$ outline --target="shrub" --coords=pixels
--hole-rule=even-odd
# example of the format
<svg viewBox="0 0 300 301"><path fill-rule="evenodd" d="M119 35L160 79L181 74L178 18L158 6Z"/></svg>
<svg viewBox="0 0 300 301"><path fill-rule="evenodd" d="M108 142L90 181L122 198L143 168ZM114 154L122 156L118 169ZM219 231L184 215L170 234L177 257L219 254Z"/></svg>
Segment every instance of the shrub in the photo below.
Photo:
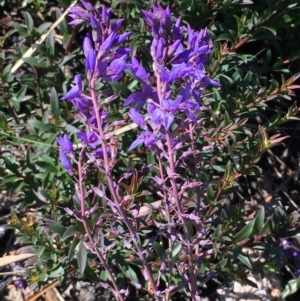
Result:
<svg viewBox="0 0 300 301"><path fill-rule="evenodd" d="M286 263L278 242L280 238L291 236L298 219L287 219L286 207L278 205L271 216L267 216L263 206L250 221L242 204L226 205L232 201L242 176L258 175L260 171L256 163L263 153L286 139L278 131L278 126L284 122L294 119L298 111L296 104L290 106L285 114L277 111L262 124L255 126L256 116L265 110L268 102L289 99L296 87L297 74L280 83L261 74L272 59L272 52L267 52L267 58L260 70L253 73L248 65L256 58L251 54L236 54L237 50L247 43L261 38L256 14L249 18L252 6L236 9L234 1L223 4L217 1L212 7L200 6L199 16L192 16L198 4L192 3L186 7L179 1L168 6L152 5L150 10L139 10L140 4L134 5L117 2L116 16L103 5L98 11L89 2L81 1L83 7L72 7L69 12L71 23L82 34L85 72L74 76L74 85L58 101L61 81L65 92L67 82L63 74L63 65L81 55L79 49L57 63L55 56L54 37L49 35L45 45L35 46L40 54L24 59L35 70L40 108L40 113L25 125L26 134L16 140L28 142L25 161L18 164L14 158L3 156L3 167L11 171L5 177L5 187L20 193L20 201L31 208L33 198L40 211L25 221L15 216L11 226L20 230L16 242L28 245L23 251L35 252L37 263L34 269L28 269L27 278L42 285L50 278L64 278L69 267L75 266L87 277L112 290L123 301L128 293L129 283L154 295L157 300L169 300L175 292L184 290L192 300L200 300L201 288L210 278L221 276L228 282L239 280L248 284L247 269L263 274L268 269L278 269ZM26 93L23 87L18 93L7 84L15 80L7 67L2 72L4 87L18 103ZM32 18L25 14L29 34L16 25L16 29L29 41L37 37ZM11 128L2 118L3 140L8 144L17 127ZM245 247L257 250L266 257L264 263L252 261ZM226 19L231 11L236 13L237 27L235 32L230 27L231 21ZM214 16L208 29L197 30L207 19L199 19L204 15ZM72 39L63 25L65 47ZM28 86L34 91L33 79L28 77ZM271 18L266 17L260 28L265 28ZM211 43L208 32L214 41L228 40L226 43ZM50 105L51 117L48 108L44 108L44 97ZM284 7L284 1L277 11L278 17ZM126 18L122 22L117 16L122 13ZM19 107L9 107L13 115ZM60 151L54 148L56 139ZM83 27L87 21L92 28ZM291 9L295 7L290 3L287 8ZM176 19L178 11L182 16ZM63 169L57 163L59 158ZM80 28L88 31L85 35Z"/></svg>

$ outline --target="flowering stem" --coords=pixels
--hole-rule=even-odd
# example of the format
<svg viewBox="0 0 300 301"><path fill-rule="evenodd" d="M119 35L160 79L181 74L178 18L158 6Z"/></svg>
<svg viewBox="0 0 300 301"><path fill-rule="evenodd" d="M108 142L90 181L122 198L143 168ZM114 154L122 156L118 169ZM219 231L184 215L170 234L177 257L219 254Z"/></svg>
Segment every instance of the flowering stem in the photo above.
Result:
<svg viewBox="0 0 300 301"><path fill-rule="evenodd" d="M163 166L161 159L158 155L159 168L160 176L161 180L165 183L165 180ZM167 219L169 224L171 223L170 210L168 205L166 201L165 200L164 205L166 212ZM172 263L173 243L170 237L168 240L170 258L169 259ZM172 281L172 265L170 265L169 268L169 273L168 284L171 285ZM170 300L170 293L167 293L166 296L166 301ZM164 191L164 199L167 200L167 194L165 190ZM171 234L172 229L173 228L169 227L169 231Z"/></svg>
<svg viewBox="0 0 300 301"><path fill-rule="evenodd" d="M187 249L189 261L189 285L192 299L196 301L197 287L196 274L195 276L193 257L193 250L192 239L189 231L188 222L184 215L185 215L181 202L179 198L176 180L172 176L170 180L172 186L173 196L175 200L178 212L183 225L184 232L186 239ZM167 140L168 152L168 158L171 174L175 174L176 170L175 169L175 165L173 156L174 152L172 147L171 136L170 131L167 131L166 136Z"/></svg>
<svg viewBox="0 0 300 301"><path fill-rule="evenodd" d="M121 202L118 196L113 182L110 164L108 154L107 147L108 145L105 136L104 130L102 126L102 123L99 110L99 107L95 90L95 84L96 80L95 75L95 71L92 78L90 81L90 88L91 96L95 112L98 130L102 143L104 162L105 170L105 174L109 189L112 196L113 201L119 213L121 218L124 222L128 228L133 239L133 241L137 250L138 255L142 262L147 274L148 279L157 301L161 301L161 298L157 296L157 287L152 274L152 271L143 252L142 248L138 242L136 232L133 227L133 226L121 205Z"/></svg>
<svg viewBox="0 0 300 301"><path fill-rule="evenodd" d="M87 224L85 210L85 204L84 185L83 170L82 161L83 155L85 151L85 147L83 147L80 153L78 163L79 187L80 200L81 208L81 215L82 223L84 227L86 233L93 248L101 263L105 269L108 273L108 276L113 285L115 291L120 301L125 301L124 297L123 296L120 292L120 290L111 270L103 256L99 251L99 250L92 236L89 228Z"/></svg>
<svg viewBox="0 0 300 301"><path fill-rule="evenodd" d="M189 285L193 301L196 300L197 288L197 283L194 270L193 256L193 252L192 239L189 230L187 222L188 222L184 215L185 214L181 203L178 194L177 184L175 179L172 176L170 180L172 186L173 196L175 199L176 205L180 218L182 222L185 236L187 240L187 249L189 261L189 274L190 280ZM175 164L173 156L174 152L172 146L172 142L171 140L172 136L170 131L167 131L166 135L168 151L168 159L171 173L174 174L176 173ZM158 71L156 72L157 88L157 92L161 104L163 98L162 91L162 84L160 74ZM156 70L159 70L157 66Z"/></svg>
<svg viewBox="0 0 300 301"><path fill-rule="evenodd" d="M191 145L193 153L193 159L194 163L196 180L200 183L200 179L199 174L197 168L197 164L198 164L196 156L196 148L195 141L193 133L193 127L192 123L189 123L189 130ZM197 187L196 200L196 205L197 211L200 207L200 189L201 188ZM199 253L199 244L197 244L195 248L195 252L197 256Z"/></svg>

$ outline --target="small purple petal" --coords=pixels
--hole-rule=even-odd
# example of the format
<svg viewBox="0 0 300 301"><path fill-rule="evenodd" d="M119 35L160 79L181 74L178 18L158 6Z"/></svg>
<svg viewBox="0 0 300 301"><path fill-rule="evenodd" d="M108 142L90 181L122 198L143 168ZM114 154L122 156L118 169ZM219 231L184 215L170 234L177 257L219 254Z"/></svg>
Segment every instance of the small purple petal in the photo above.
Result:
<svg viewBox="0 0 300 301"><path fill-rule="evenodd" d="M84 39L83 42L83 49L85 57L87 57L90 50L93 49L93 45L90 34L88 33Z"/></svg>
<svg viewBox="0 0 300 301"><path fill-rule="evenodd" d="M174 120L174 116L167 114L165 114L164 117L164 126L166 131L168 131L170 127Z"/></svg>
<svg viewBox="0 0 300 301"><path fill-rule="evenodd" d="M128 150L129 151L133 150L134 149L138 146L144 142L144 138L143 135L139 135L141 136L138 136L136 140L131 144Z"/></svg>
<svg viewBox="0 0 300 301"><path fill-rule="evenodd" d="M134 92L125 100L124 105L127 106L135 104L140 104L144 105L145 101L146 103L147 98L144 93L140 92Z"/></svg>
<svg viewBox="0 0 300 301"><path fill-rule="evenodd" d="M86 60L86 71L90 70L94 70L96 61L96 54L95 50L91 49L88 52Z"/></svg>
<svg viewBox="0 0 300 301"><path fill-rule="evenodd" d="M149 83L149 77L150 77L148 73L147 73L145 69L138 61L135 57L132 58L131 67L132 71L135 76L139 79L147 83Z"/></svg>
<svg viewBox="0 0 300 301"><path fill-rule="evenodd" d="M75 85L70 91L66 93L67 94L60 99L64 100L67 99L71 99L75 97L79 97L81 95L82 89L82 80L80 75L76 75L74 79Z"/></svg>
<svg viewBox="0 0 300 301"><path fill-rule="evenodd" d="M116 37L115 41L117 44L118 45L124 42L127 38L128 37L131 35L131 32L126 32Z"/></svg>
<svg viewBox="0 0 300 301"><path fill-rule="evenodd" d="M102 52L106 52L107 51L114 46L114 42L116 37L116 33L114 32L112 32L103 43L100 47L100 49Z"/></svg>
<svg viewBox="0 0 300 301"><path fill-rule="evenodd" d="M143 116L133 108L131 108L128 114L132 120L133 122L142 127L145 126L145 122Z"/></svg>
<svg viewBox="0 0 300 301"><path fill-rule="evenodd" d="M61 148L67 153L70 154L74 154L74 149L71 141L67 135L66 134L62 137L57 137L57 139L56 139Z"/></svg>
<svg viewBox="0 0 300 301"><path fill-rule="evenodd" d="M63 167L70 175L73 175L73 167L70 160L65 154L63 150L60 150L60 160Z"/></svg>

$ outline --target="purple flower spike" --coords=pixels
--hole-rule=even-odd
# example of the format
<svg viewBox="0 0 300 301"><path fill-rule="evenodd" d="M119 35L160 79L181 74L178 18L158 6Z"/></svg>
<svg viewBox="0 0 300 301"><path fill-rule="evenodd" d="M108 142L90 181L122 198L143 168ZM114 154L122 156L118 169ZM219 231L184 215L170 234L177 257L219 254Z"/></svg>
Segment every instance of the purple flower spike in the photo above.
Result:
<svg viewBox="0 0 300 301"><path fill-rule="evenodd" d="M76 75L74 79L75 85L70 91L66 93L66 95L61 98L62 100L75 98L80 96L82 92L82 80L80 75Z"/></svg>
<svg viewBox="0 0 300 301"><path fill-rule="evenodd" d="M60 160L63 167L70 175L73 175L73 168L72 164L70 160L66 155L63 150L60 150Z"/></svg>
<svg viewBox="0 0 300 301"><path fill-rule="evenodd" d="M67 135L66 134L62 137L57 137L57 141L61 148L62 149L67 153L70 154L74 154L74 149L72 143Z"/></svg>

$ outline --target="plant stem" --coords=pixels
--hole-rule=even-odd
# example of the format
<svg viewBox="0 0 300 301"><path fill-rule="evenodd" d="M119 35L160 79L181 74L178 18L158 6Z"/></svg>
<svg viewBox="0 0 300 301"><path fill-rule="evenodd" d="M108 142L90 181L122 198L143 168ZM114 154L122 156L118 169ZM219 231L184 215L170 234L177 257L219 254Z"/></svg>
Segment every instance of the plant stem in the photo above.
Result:
<svg viewBox="0 0 300 301"><path fill-rule="evenodd" d="M161 298L157 294L158 290L155 282L153 277L151 268L148 263L143 251L144 251L138 242L136 231L135 231L133 226L125 212L121 204L121 201L118 196L112 177L112 172L109 160L108 152L107 150L108 144L105 138L105 134L102 125L102 121L100 116L99 107L95 90L95 82L96 84L95 71L90 82L90 91L96 117L98 131L102 142L105 172L106 179L112 198L113 202L117 209L119 213L121 218L124 222L128 228L131 235L139 257L140 258L145 269L147 274L148 280L154 293L155 297L157 301L161 301Z"/></svg>
<svg viewBox="0 0 300 301"><path fill-rule="evenodd" d="M189 265L189 287L191 294L192 300L197 301L197 283L196 276L194 271L193 252L192 238L189 232L188 224L188 220L184 216L185 214L181 202L179 198L176 180L175 178L171 176L170 180L172 188L172 196L175 200L177 210L183 226L184 233L186 240L187 250L189 262L188 267ZM166 134L167 145L168 151L168 161L170 168L171 173L175 176L176 171L174 159L174 151L172 145L172 140L171 142L172 135L169 129ZM157 91L160 103L162 103L163 95L163 89L166 90L163 86L161 81L160 72L156 71L155 73L156 75ZM157 62L155 59L154 62L158 66ZM156 70L160 70L157 66Z"/></svg>
<svg viewBox="0 0 300 301"><path fill-rule="evenodd" d="M78 163L79 187L80 198L82 223L84 227L86 233L93 248L101 263L105 269L108 273L109 278L112 283L116 293L120 301L125 301L124 297L120 292L120 290L112 272L110 268L102 254L100 252L96 244L89 228L87 224L85 210L85 204L84 183L83 172L82 161L83 155L85 151L85 147L83 146L82 150L81 150Z"/></svg>

